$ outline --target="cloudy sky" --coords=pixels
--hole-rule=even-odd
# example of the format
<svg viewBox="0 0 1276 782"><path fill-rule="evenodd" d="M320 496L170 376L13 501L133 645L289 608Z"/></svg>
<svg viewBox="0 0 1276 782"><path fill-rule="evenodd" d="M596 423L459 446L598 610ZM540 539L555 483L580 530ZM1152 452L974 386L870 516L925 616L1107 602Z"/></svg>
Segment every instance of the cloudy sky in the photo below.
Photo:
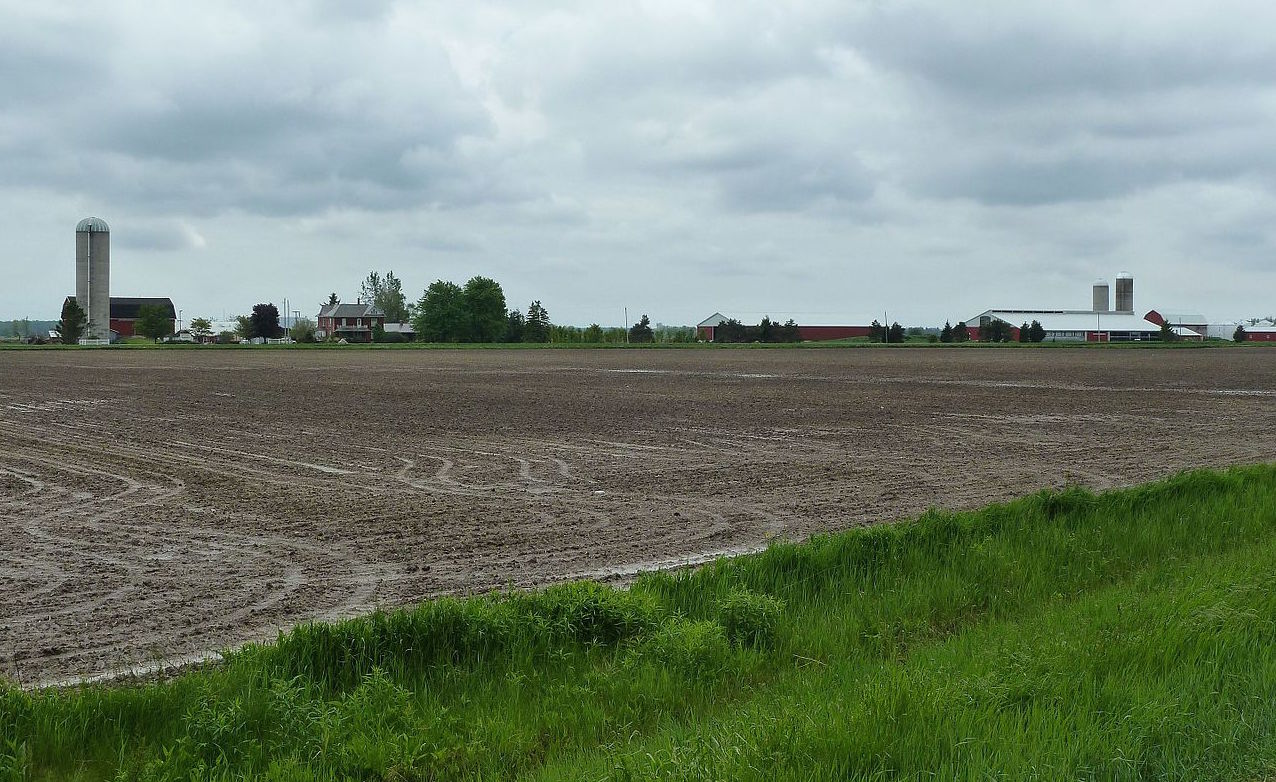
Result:
<svg viewBox="0 0 1276 782"><path fill-rule="evenodd" d="M63 295L74 290L74 223L98 215L112 225L112 294L171 296L186 316L238 314L267 299L312 314L331 290L352 301L367 271L393 269L415 297L433 279L489 275L501 281L513 306L541 298L555 322L619 324L627 309L666 323L693 323L717 310L755 320L767 313L811 322L864 322L887 310L892 320L923 325L972 316L989 307L1087 307L1093 279L1133 272L1138 308L1202 312L1214 319L1276 314L1276 9L1270 2L910 2L717 2L445 3L318 0L182 3L0 0L0 317L55 317Z"/></svg>

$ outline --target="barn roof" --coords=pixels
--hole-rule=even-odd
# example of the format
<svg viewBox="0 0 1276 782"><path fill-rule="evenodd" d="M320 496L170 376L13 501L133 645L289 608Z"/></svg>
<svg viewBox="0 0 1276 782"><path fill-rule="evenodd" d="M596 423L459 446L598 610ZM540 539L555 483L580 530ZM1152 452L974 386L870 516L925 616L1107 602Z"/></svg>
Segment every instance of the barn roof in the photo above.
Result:
<svg viewBox="0 0 1276 782"><path fill-rule="evenodd" d="M978 327L981 319L985 317L992 317L1013 326L1019 326L1025 322L1038 321L1046 332L1090 332L1094 331L1113 332L1160 332L1159 326L1133 313L1116 312L1004 310L990 310L966 321L967 326Z"/></svg>
<svg viewBox="0 0 1276 782"><path fill-rule="evenodd" d="M141 308L145 306L159 307L167 318L176 319L176 310L170 297L116 297L112 296L110 300L110 319L138 319ZM76 296L67 296L66 300L74 300Z"/></svg>

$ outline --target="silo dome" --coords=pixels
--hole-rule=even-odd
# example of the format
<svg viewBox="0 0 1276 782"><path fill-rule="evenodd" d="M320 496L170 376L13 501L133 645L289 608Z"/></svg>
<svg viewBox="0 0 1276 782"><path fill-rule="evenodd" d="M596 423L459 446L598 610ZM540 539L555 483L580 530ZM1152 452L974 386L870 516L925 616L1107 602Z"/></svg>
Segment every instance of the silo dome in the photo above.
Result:
<svg viewBox="0 0 1276 782"><path fill-rule="evenodd" d="M110 230L108 224L100 218L94 217L90 217L82 220L77 224L76 233L85 232L98 232L109 233Z"/></svg>

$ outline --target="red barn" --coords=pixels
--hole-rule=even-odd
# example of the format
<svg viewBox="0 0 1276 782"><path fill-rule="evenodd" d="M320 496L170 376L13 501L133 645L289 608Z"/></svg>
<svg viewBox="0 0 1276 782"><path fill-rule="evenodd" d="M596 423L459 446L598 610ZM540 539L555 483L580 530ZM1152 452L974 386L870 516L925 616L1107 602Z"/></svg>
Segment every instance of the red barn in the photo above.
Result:
<svg viewBox="0 0 1276 782"><path fill-rule="evenodd" d="M800 341L824 341L865 337L871 336L871 327L866 325L862 326L854 325L798 325L798 332ZM700 341L713 342L717 327L729 319L721 313L715 313L696 326L696 338ZM781 321L776 321L778 326Z"/></svg>
<svg viewBox="0 0 1276 782"><path fill-rule="evenodd" d="M135 336L135 326L142 308L147 306L159 308L168 322L168 333L174 332L176 317L176 310L170 298L164 297L110 297L110 330L119 338ZM75 300L75 296L67 296L66 301Z"/></svg>

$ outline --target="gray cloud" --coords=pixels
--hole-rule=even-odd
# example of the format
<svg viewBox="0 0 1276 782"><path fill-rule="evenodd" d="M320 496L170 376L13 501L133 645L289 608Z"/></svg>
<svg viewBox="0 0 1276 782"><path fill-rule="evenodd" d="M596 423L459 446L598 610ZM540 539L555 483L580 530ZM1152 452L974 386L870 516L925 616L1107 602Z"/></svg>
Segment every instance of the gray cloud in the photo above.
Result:
<svg viewBox="0 0 1276 782"><path fill-rule="evenodd" d="M886 309L917 322L942 322L988 306L1082 301L1090 278L1129 268L1163 308L1243 313L1275 285L1270 213L1276 206L1276 49L1268 40L1276 12L1254 2L1192 3L953 4L948 2L656 2L633 6L570 2L554 6L297 0L164 6L117 0L0 7L0 228L10 240L1 258L0 316L61 295L68 283L68 229L84 214L100 213L116 228L113 268L123 288L180 297L185 311L241 309L262 298L307 301L354 288L370 268L395 269L409 288L483 272L505 282L511 302L538 298L573 322L616 322L632 298L661 322L694 321L716 309L837 313L868 320Z"/></svg>

